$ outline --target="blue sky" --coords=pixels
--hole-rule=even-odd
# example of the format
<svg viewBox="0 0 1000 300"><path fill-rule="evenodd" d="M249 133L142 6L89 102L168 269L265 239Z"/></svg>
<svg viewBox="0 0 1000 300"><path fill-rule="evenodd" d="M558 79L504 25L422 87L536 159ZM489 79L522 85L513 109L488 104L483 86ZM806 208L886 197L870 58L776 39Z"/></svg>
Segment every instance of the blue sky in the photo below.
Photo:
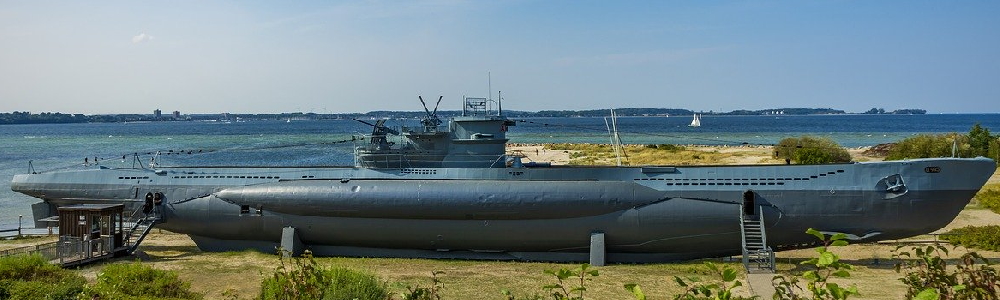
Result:
<svg viewBox="0 0 1000 300"><path fill-rule="evenodd" d="M502 90L505 108L530 111L619 107L658 107L721 111L791 107L831 107L857 113L872 108L923 108L932 113L1000 112L1000 1L515 1L168 1L162 2L0 1L0 112L148 113L155 109L191 113L308 111L326 113L421 109L416 97L446 96L440 109L460 109L461 96L485 96L488 91L487 73L491 74L493 91Z"/></svg>

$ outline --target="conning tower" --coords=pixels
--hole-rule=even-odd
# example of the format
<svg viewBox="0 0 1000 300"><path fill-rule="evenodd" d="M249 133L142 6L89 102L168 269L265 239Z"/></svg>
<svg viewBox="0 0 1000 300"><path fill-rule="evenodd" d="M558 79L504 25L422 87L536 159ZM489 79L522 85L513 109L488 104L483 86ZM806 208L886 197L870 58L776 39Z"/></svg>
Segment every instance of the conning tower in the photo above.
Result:
<svg viewBox="0 0 1000 300"><path fill-rule="evenodd" d="M356 167L363 168L488 168L505 166L505 145L508 140L505 135L508 127L517 124L502 115L499 102L484 98L465 97L462 116L453 117L445 126L436 114L437 106L431 111L424 105L427 114L419 126L404 126L398 132L384 126L382 122L376 123L370 143L356 148ZM385 134L399 134L404 140L401 146L386 142ZM496 110L492 107L494 103L498 104Z"/></svg>

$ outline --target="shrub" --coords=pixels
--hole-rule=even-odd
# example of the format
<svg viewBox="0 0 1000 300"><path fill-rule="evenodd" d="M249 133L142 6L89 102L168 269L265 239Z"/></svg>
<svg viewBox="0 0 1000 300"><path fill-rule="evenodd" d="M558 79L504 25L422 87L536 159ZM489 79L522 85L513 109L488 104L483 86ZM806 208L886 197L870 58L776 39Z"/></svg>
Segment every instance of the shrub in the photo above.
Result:
<svg viewBox="0 0 1000 300"><path fill-rule="evenodd" d="M921 158L946 157L952 156L954 146L957 145L958 154L967 153L969 148L966 136L954 133L944 134L931 135L923 134L907 138L897 143L888 153L886 160L895 160Z"/></svg>
<svg viewBox="0 0 1000 300"><path fill-rule="evenodd" d="M798 138L786 138L781 140L775 147L775 157L792 161L798 164L821 164L830 163L851 162L850 154L842 147L831 139L822 137L803 136Z"/></svg>
<svg viewBox="0 0 1000 300"><path fill-rule="evenodd" d="M543 299L566 300L585 300L584 295L587 290L586 283L590 281L595 277L599 276L598 270L592 269L590 265L585 263L573 270L562 268L558 270L545 270L544 273L551 275L556 278L556 283L543 286L542 288L551 298L538 295L523 297L516 297L509 291L505 289L501 291L505 300L539 300Z"/></svg>
<svg viewBox="0 0 1000 300"><path fill-rule="evenodd" d="M190 283L180 280L175 272L155 269L139 262L120 264L114 264L104 267L98 275L96 284L86 289L85 294L89 296L107 300L112 299L201 299L202 295L190 291Z"/></svg>
<svg viewBox="0 0 1000 300"><path fill-rule="evenodd" d="M960 245L965 247L991 251L1000 251L1000 225L991 225L987 226L970 226L954 229L941 237L955 245Z"/></svg>
<svg viewBox="0 0 1000 300"><path fill-rule="evenodd" d="M86 280L82 277L72 272L48 263L41 255L35 254L33 255L17 255L0 258L0 299L73 299L83 290Z"/></svg>
<svg viewBox="0 0 1000 300"><path fill-rule="evenodd" d="M260 299L386 299L387 295L385 284L380 281L373 275L367 273L341 268L328 269L318 265L308 251L300 257L294 258L292 264L286 266L286 260L279 255L281 263L273 275L264 279L261 283Z"/></svg>
<svg viewBox="0 0 1000 300"><path fill-rule="evenodd" d="M970 130L969 134L961 134L955 133L932 135L919 135L905 139L890 150L887 160L911 159L916 158L951 157L951 156L968 157L984 156L1000 160L1000 141L997 136L991 135L989 129L983 127L977 123Z"/></svg>
<svg viewBox="0 0 1000 300"><path fill-rule="evenodd" d="M431 279L432 283L430 287L414 286L406 286L407 292L399 294L403 300L440 300L441 298L439 292L443 287L443 283L436 276L445 272L441 271L433 271ZM372 300L377 298L368 298Z"/></svg>
<svg viewBox="0 0 1000 300"><path fill-rule="evenodd" d="M978 203L982 206L991 210L996 213L1000 214L1000 190L988 189L983 189L976 194L975 198Z"/></svg>
<svg viewBox="0 0 1000 300"><path fill-rule="evenodd" d="M841 232L828 237L824 234L810 227L806 232L818 238L824 245L814 248L818 253L818 257L812 258L800 264L814 266L815 270L806 271L800 276L805 279L806 289L812 297L808 296L799 284L800 278L795 276L778 275L772 278L772 283L776 290L774 299L835 299L842 300L858 294L857 288L853 285L847 288L841 287L836 283L828 281L833 277L840 278L846 278L850 277L849 271L854 269L852 265L840 261L839 256L829 250L830 247L847 246L846 235Z"/></svg>
<svg viewBox="0 0 1000 300"><path fill-rule="evenodd" d="M896 273L904 273L900 281L907 285L907 299L1000 299L1000 273L990 265L986 259L974 252L965 253L958 264L949 268L947 260L940 255L948 255L948 250L942 245L931 245L926 247L914 246L910 252L901 252L898 247L894 252L893 257L898 259L907 258L914 258L895 265Z"/></svg>
<svg viewBox="0 0 1000 300"><path fill-rule="evenodd" d="M334 268L327 270L327 275L330 280L323 299L330 300L373 299L385 299L387 295L385 284L374 275L369 273L343 268Z"/></svg>
<svg viewBox="0 0 1000 300"><path fill-rule="evenodd" d="M830 246L847 246L846 235L840 233L828 236L810 227L805 233L816 236L823 245L815 248L819 255L800 264L814 266L816 270L810 270L802 273L800 277L793 275L777 275L772 278L772 284L776 290L773 299L790 299L794 300L817 299L843 300L859 293L854 285L844 289L839 284L827 281L832 277L843 278L851 277L849 271L853 269L852 265L840 261L838 256L829 250ZM743 285L738 279L739 275L736 270L728 266L719 267L710 262L705 262L709 272L719 278L713 281L702 281L696 277L688 277L684 279L674 275L674 281L686 290L683 294L674 295L672 299L698 300L703 299L725 300L748 299L733 294L732 290ZM638 300L647 300L646 296L640 287L632 282L623 286ZM805 282L805 291L799 282ZM756 296L751 296L749 299L760 299Z"/></svg>
<svg viewBox="0 0 1000 300"><path fill-rule="evenodd" d="M816 148L803 148L805 149L800 149L794 153L793 160L800 164L822 164L832 162L833 158L831 154L826 151Z"/></svg>
<svg viewBox="0 0 1000 300"><path fill-rule="evenodd" d="M659 150L671 151L672 152L685 150L685 147L671 144L660 144L655 147Z"/></svg>
<svg viewBox="0 0 1000 300"><path fill-rule="evenodd" d="M976 123L970 131L968 136L970 147L968 156L986 156L989 154L990 146L990 142L996 139L990 134L989 129L981 127L980 123Z"/></svg>
<svg viewBox="0 0 1000 300"><path fill-rule="evenodd" d="M679 285L685 289L685 294L675 295L675 299L685 299L689 300L702 299L735 300L745 298L733 295L733 290L738 287L742 286L742 282L738 280L738 273L734 268L727 266L720 267L710 262L704 262L709 273L719 278L718 282L702 282L698 277L688 277L684 279L674 275L674 281ZM635 296L637 300L645 300L646 298L637 284L626 284L625 288Z"/></svg>
<svg viewBox="0 0 1000 300"><path fill-rule="evenodd" d="M989 142L989 148L987 156L988 157L998 161L1000 161L1000 137Z"/></svg>

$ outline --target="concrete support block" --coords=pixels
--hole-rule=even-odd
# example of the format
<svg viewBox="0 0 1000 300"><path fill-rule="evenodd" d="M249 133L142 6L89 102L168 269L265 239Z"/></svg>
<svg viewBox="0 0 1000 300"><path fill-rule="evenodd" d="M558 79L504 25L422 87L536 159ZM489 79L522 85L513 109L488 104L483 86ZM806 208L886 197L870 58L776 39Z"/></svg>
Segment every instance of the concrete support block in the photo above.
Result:
<svg viewBox="0 0 1000 300"><path fill-rule="evenodd" d="M294 227L284 227L282 230L281 242L282 254L285 257L294 256L298 256L302 254L304 250L304 246L300 240L298 236L297 232Z"/></svg>
<svg viewBox="0 0 1000 300"><path fill-rule="evenodd" d="M605 237L603 232L595 232L591 234L590 245L590 259L589 263L593 266L604 266L606 261Z"/></svg>

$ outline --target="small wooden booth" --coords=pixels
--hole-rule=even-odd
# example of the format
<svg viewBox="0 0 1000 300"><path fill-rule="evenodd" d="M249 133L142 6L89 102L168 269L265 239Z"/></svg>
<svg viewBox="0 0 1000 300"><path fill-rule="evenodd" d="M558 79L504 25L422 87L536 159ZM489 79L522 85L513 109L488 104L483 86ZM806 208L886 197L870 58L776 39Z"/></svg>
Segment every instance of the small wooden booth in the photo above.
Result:
<svg viewBox="0 0 1000 300"><path fill-rule="evenodd" d="M59 220L59 245L58 250L59 262L64 266L83 264L88 262L113 256L125 249L123 242L124 222L122 204L83 204L81 205L64 206L58 208Z"/></svg>

